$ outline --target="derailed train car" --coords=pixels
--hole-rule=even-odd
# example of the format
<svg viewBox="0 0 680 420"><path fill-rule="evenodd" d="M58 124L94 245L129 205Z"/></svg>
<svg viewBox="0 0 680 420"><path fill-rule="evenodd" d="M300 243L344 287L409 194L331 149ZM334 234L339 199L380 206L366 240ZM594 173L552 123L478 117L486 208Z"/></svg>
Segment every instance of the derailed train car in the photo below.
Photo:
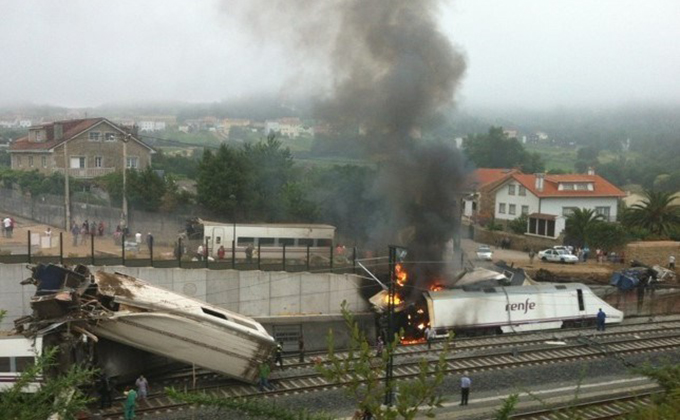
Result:
<svg viewBox="0 0 680 420"><path fill-rule="evenodd" d="M606 323L619 323L623 321L623 312L614 308L595 295L586 285L576 283L547 284L504 287L500 286L469 290L460 288L426 292L425 297L430 325L439 333L452 330L459 333L514 332L560 328L564 327L594 324L598 312L600 308L607 314Z"/></svg>
<svg viewBox="0 0 680 420"><path fill-rule="evenodd" d="M84 336L83 342L96 342L108 340L161 356L206 368L243 381L252 382L256 381L259 364L270 357L275 348L274 340L259 323L250 318L162 288L125 274L100 272L93 274L84 266L77 266L73 270L55 265L32 266L33 276L22 284L34 283L38 289L32 300L33 315L16 321L17 330L28 336L50 324L54 325L52 334L58 333L80 346L81 341L74 334ZM106 361L98 360L98 365L106 365ZM58 330L70 331L68 336Z"/></svg>

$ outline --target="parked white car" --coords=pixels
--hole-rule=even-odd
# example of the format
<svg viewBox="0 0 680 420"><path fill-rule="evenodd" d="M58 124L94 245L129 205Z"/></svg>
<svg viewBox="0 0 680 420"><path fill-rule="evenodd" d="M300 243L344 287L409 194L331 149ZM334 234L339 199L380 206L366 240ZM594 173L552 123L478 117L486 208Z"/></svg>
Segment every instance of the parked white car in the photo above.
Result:
<svg viewBox="0 0 680 420"><path fill-rule="evenodd" d="M492 249L487 245L480 245L477 250L476 253L477 259L480 260L488 261L492 261L493 253Z"/></svg>
<svg viewBox="0 0 680 420"><path fill-rule="evenodd" d="M564 251L569 254L573 254L573 247L569 246L557 245L558 246L553 246L552 250L560 250Z"/></svg>
<svg viewBox="0 0 680 420"><path fill-rule="evenodd" d="M543 261L552 262L569 263L574 264L578 261L578 257L567 252L563 250L549 249L541 251L538 254L539 259Z"/></svg>

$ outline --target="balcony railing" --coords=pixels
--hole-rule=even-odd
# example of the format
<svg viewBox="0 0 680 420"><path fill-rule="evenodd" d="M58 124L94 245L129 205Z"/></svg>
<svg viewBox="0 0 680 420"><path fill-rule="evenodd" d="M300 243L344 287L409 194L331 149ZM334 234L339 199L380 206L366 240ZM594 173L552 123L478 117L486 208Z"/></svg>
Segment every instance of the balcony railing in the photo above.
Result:
<svg viewBox="0 0 680 420"><path fill-rule="evenodd" d="M93 178L109 174L115 172L117 168L69 168L69 176L76 178ZM64 174L64 168L54 168L54 172L61 174Z"/></svg>

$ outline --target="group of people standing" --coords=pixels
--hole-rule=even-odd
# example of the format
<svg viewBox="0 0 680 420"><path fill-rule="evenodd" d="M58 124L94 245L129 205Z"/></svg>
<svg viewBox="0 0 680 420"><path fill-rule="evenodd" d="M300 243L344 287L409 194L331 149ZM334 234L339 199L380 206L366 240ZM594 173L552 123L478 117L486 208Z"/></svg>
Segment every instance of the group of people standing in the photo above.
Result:
<svg viewBox="0 0 680 420"><path fill-rule="evenodd" d="M124 420L130 420L135 418L135 411L138 400L146 400L150 389L148 381L142 374L136 379L134 388L128 385L123 393L124 399ZM112 407L112 393L114 388L112 382L105 373L101 373L97 381L97 390L100 396L100 401L99 408L102 409Z"/></svg>
<svg viewBox="0 0 680 420"><path fill-rule="evenodd" d="M81 245L87 243L91 235L99 236L103 236L105 227L103 220L98 223L94 221L90 222L86 219L82 224L78 224L75 220L71 222L70 231L73 237L73 246Z"/></svg>

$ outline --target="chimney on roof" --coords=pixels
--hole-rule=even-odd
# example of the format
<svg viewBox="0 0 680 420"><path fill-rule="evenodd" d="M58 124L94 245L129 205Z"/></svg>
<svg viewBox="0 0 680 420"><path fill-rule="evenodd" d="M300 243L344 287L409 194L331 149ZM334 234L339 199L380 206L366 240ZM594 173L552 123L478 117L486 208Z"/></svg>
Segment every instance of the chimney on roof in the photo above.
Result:
<svg viewBox="0 0 680 420"><path fill-rule="evenodd" d="M595 171L593 167L588 167L587 172L587 174L593 176L591 175L595 175Z"/></svg>
<svg viewBox="0 0 680 420"><path fill-rule="evenodd" d="M544 188L545 173L536 173L535 176L535 187L537 191L542 192Z"/></svg>
<svg viewBox="0 0 680 420"><path fill-rule="evenodd" d="M135 124L134 123L131 129L131 133L133 137L138 137L139 133L139 126Z"/></svg>
<svg viewBox="0 0 680 420"><path fill-rule="evenodd" d="M61 140L63 136L63 127L62 123L56 121L53 125L53 132L54 140Z"/></svg>

